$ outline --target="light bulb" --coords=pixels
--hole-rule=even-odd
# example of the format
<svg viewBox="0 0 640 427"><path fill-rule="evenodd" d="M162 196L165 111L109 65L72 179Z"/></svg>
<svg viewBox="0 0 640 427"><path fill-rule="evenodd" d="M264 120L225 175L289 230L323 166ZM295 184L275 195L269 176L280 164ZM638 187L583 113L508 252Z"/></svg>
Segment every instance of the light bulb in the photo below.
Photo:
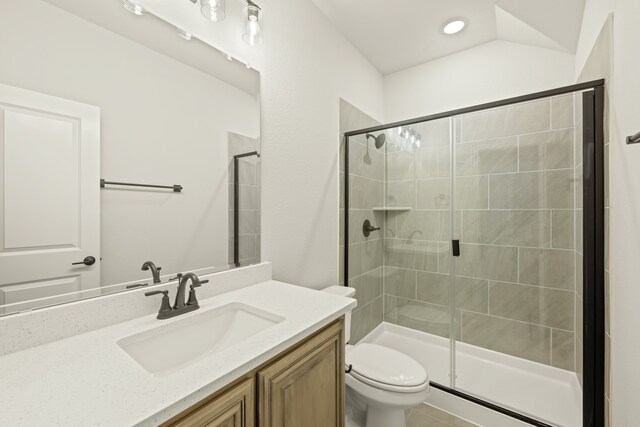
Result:
<svg viewBox="0 0 640 427"><path fill-rule="evenodd" d="M262 43L262 18L261 9L256 5L250 2L245 9L246 29L242 37L243 41L250 46L255 46Z"/></svg>
<svg viewBox="0 0 640 427"><path fill-rule="evenodd" d="M123 5L126 10L134 14L139 16L143 15L146 11L139 5L130 0L123 0Z"/></svg>
<svg viewBox="0 0 640 427"><path fill-rule="evenodd" d="M225 0L201 0L201 13L207 18L214 22L218 22L224 20L226 16L226 7Z"/></svg>

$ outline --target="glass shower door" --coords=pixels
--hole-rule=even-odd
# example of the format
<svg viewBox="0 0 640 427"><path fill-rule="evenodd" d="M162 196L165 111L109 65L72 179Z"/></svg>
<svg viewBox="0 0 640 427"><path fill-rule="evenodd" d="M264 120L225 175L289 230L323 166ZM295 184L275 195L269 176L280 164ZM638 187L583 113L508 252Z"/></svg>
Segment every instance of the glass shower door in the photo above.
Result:
<svg viewBox="0 0 640 427"><path fill-rule="evenodd" d="M543 414L552 414L547 421L564 425L579 425L581 390L576 374L580 369L575 349L581 346L578 328L582 321L576 307L580 307L581 211L581 95L568 94L463 115L454 118L454 134L452 174L454 180L453 237L460 242L460 256L454 257L452 296L456 326L455 356L452 365L456 389L537 419Z"/></svg>

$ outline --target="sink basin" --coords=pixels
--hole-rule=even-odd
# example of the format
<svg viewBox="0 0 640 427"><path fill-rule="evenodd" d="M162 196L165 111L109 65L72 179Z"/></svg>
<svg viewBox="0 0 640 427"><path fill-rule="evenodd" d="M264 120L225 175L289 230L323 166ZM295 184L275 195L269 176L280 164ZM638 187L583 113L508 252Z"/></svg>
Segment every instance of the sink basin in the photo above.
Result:
<svg viewBox="0 0 640 427"><path fill-rule="evenodd" d="M142 367L151 374L166 375L185 367L209 355L220 351L261 332L283 321L283 317L240 303L232 303L218 308L199 312L189 316L119 340L117 344Z"/></svg>

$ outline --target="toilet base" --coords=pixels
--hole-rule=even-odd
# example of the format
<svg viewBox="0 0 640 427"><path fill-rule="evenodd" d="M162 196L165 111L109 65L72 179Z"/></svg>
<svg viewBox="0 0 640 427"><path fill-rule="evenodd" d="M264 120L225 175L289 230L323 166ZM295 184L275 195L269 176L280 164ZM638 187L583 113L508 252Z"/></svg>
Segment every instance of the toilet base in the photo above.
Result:
<svg viewBox="0 0 640 427"><path fill-rule="evenodd" d="M406 427L405 411L402 409L380 408L369 406L367 410L367 416L366 427Z"/></svg>

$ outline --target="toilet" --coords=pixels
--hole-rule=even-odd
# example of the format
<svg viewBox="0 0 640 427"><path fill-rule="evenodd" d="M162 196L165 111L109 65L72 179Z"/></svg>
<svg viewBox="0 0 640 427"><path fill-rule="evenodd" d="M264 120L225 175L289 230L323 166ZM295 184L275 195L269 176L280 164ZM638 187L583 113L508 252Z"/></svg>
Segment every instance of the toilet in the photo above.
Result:
<svg viewBox="0 0 640 427"><path fill-rule="evenodd" d="M346 410L348 427L406 427L405 411L417 406L426 400L429 392L429 382L427 373L422 365L404 353L388 347L370 343L362 343L355 345L349 345L351 325L351 313L347 313L345 317L346 363ZM340 286L332 286L323 290L329 293L354 298L355 288Z"/></svg>

